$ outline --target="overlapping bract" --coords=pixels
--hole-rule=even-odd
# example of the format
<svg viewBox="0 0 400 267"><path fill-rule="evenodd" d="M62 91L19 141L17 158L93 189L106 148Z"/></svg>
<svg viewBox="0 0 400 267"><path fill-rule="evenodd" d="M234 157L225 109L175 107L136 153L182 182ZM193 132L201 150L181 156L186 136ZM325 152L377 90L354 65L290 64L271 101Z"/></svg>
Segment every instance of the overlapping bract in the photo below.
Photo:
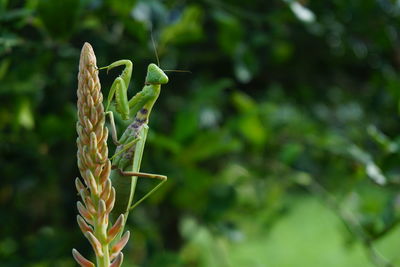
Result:
<svg viewBox="0 0 400 267"><path fill-rule="evenodd" d="M96 255L96 259L98 267L108 266L113 267L121 266L123 259L123 255L121 251L126 244L129 238L129 232L127 232L118 240L114 240L123 227L125 217L121 214L114 224L115 225L109 227L109 215L115 203L115 191L109 178L111 168L111 164L108 158L108 152L107 143L108 131L104 124L105 120L104 109L102 104L103 98L100 88L95 54L90 44L85 43L82 49L79 66L78 83L78 120L76 128L78 133L77 143L78 149L77 155L78 161L78 166L84 183L77 177L75 183L78 192L83 201L77 201L77 206L79 213L77 220L79 226L83 233L90 243ZM91 267L96 265L81 255L77 250L73 249L72 253L76 261L83 267Z"/></svg>

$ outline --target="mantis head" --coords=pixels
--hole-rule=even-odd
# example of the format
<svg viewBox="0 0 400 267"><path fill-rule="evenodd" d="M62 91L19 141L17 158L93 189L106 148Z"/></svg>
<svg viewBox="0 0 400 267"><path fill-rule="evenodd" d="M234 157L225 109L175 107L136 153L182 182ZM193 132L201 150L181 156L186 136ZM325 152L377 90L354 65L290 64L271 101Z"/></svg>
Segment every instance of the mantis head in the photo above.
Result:
<svg viewBox="0 0 400 267"><path fill-rule="evenodd" d="M159 68L156 64L152 63L150 64L149 64L145 81L146 84L164 84L168 83L169 80L167 75L165 74L163 70Z"/></svg>

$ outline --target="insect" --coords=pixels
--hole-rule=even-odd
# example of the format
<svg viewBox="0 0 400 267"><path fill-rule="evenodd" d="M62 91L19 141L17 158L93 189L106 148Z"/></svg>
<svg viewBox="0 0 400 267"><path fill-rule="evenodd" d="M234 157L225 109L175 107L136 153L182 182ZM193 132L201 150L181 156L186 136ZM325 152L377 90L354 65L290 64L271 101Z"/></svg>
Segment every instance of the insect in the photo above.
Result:
<svg viewBox="0 0 400 267"><path fill-rule="evenodd" d="M111 87L105 112L109 116L110 120L112 138L117 147L114 156L111 158L112 162L112 170L110 176L113 185L116 191L116 202L112 214L115 219L122 213L126 214L148 197L162 185L167 180L167 176L140 172L140 166L148 130L148 119L154 104L159 96L162 85L168 83L168 76L155 64L149 64L147 70L144 88L128 101L127 92L132 73L133 63L129 60L120 60L100 69L105 69L109 70L119 66L126 66L120 76L115 79ZM161 182L139 200L132 204L137 181L137 177L150 178L159 180ZM125 121L133 118L130 124L120 138L118 139L113 112L109 110L110 103L115 96L116 110Z"/></svg>

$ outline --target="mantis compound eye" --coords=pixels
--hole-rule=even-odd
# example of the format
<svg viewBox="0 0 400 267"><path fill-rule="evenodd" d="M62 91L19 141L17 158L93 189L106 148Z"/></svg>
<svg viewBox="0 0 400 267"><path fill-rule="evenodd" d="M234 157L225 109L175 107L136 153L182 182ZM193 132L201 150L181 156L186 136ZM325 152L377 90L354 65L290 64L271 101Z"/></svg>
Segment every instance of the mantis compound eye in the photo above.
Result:
<svg viewBox="0 0 400 267"><path fill-rule="evenodd" d="M164 84L168 83L169 80L167 75L165 74L163 70L159 68L156 64L152 63L153 64L149 64L147 72L146 80L145 81L146 84Z"/></svg>

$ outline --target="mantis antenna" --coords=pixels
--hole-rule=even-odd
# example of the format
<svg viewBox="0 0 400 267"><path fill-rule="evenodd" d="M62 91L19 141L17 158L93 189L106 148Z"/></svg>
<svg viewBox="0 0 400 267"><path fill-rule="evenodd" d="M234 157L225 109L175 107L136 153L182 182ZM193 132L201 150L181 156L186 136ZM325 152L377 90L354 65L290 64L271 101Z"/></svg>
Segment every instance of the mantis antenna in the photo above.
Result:
<svg viewBox="0 0 400 267"><path fill-rule="evenodd" d="M177 70L171 69L173 70L162 70L165 72L174 72L189 73L193 73L191 71L187 70Z"/></svg>
<svg viewBox="0 0 400 267"><path fill-rule="evenodd" d="M158 54L154 39L153 32L152 28L150 29L151 31L151 38L153 47L157 61L157 65L161 68ZM192 73L191 71L183 70L162 70L165 72L175 72L188 73Z"/></svg>
<svg viewBox="0 0 400 267"><path fill-rule="evenodd" d="M157 64L160 68L160 63L156 47L154 39L152 27L151 30L151 37L153 48L155 52L155 55L157 60Z"/></svg>

